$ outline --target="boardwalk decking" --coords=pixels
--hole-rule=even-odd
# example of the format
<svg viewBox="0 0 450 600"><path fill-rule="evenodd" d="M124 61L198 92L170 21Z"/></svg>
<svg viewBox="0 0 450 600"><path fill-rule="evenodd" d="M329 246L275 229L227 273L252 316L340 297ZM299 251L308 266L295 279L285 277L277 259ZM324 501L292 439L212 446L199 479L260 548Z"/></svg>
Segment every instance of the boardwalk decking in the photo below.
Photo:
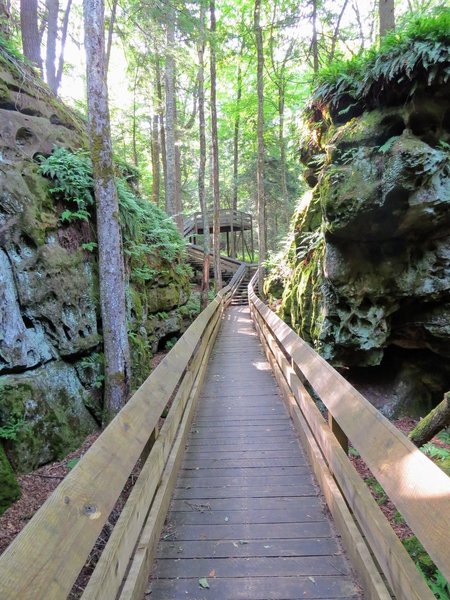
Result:
<svg viewBox="0 0 450 600"><path fill-rule="evenodd" d="M306 598L335 599L362 598L324 510L321 498L282 402L274 379L253 327L247 306L228 309L212 355L167 522L158 549L158 557L148 590L151 600L205 599L224 600L298 600ZM198 582L205 577L210 589L203 589Z"/></svg>

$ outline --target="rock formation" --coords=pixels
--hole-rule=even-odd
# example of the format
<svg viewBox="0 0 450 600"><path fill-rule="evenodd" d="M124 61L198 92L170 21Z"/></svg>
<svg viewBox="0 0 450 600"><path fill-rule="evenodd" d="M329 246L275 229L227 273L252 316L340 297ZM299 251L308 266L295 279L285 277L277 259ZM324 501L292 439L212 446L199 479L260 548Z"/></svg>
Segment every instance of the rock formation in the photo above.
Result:
<svg viewBox="0 0 450 600"><path fill-rule="evenodd" d="M0 57L0 439L0 512L18 493L10 466L1 446L2 441L8 458L15 470L26 471L63 456L82 442L87 434L95 430L101 419L102 374L101 359L101 324L99 319L98 284L95 256L81 247L95 239L95 227L84 221L64 223L60 219L62 208L49 192L49 181L39 174L36 158L50 155L54 146L62 146L74 150L86 145L83 122L61 104L21 61L1 52ZM134 382L135 387L149 374L151 354L158 348L159 341L170 334L177 335L186 328L187 322L179 308L188 300L189 282L185 270L180 276L180 257L171 264L156 255L148 258L149 264L158 275L150 282L130 286L128 295Z"/></svg>
<svg viewBox="0 0 450 600"><path fill-rule="evenodd" d="M377 403L375 381L383 384L383 401L377 400L387 414L399 413L408 406L408 412L425 411L450 387L450 370L447 366L450 348L450 89L443 63L441 76L436 76L431 85L424 71L412 73L410 81L404 76L402 85L392 80L382 93L379 81L376 99L360 101L345 96L335 105L317 103L308 139L302 150L302 159L306 166L305 176L312 190L306 194L294 218L294 240L288 254L289 277L281 282L284 287L281 315L328 360L337 366L345 367L344 373ZM267 288L275 294L281 283L276 272Z"/></svg>

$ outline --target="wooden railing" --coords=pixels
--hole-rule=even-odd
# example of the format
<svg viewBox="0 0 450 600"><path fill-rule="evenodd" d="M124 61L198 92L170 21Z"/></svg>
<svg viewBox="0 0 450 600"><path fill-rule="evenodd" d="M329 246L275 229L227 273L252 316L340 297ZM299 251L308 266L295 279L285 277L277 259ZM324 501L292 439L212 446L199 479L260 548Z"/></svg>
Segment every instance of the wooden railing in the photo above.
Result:
<svg viewBox="0 0 450 600"><path fill-rule="evenodd" d="M0 600L61 600L67 597L138 459L145 462L125 506L83 594L82 599L129 600L143 597L151 564L175 483L196 401L223 311L246 273L246 265L241 265L228 286L224 288L199 316L64 480L0 558ZM171 399L172 403L160 431L157 424Z"/></svg>
<svg viewBox="0 0 450 600"><path fill-rule="evenodd" d="M222 256L220 258L221 262L221 266L223 270L232 273L236 273L243 263L236 259L230 257ZM189 244L187 250L188 256L190 260L202 265L204 254L203 250L201 247L194 244ZM210 265L213 266L213 254L211 251L210 256Z"/></svg>
<svg viewBox="0 0 450 600"><path fill-rule="evenodd" d="M448 547L450 528L450 478L422 453L339 374L258 298L253 288L257 275L249 283L249 301L251 313L265 350L284 395L288 408L309 455L311 462L347 551L366 591L367 598L389 600L392 592L398 600L432 600L434 596L428 587L370 493L366 484L357 473L347 455L348 439L358 452L445 577L450 580L450 553ZM328 425L307 390L308 385L328 409L329 421ZM375 561L382 570L382 578ZM390 588L388 592L384 579Z"/></svg>
<svg viewBox="0 0 450 600"><path fill-rule="evenodd" d="M252 230L252 218L251 214L236 210L230 209L221 209L219 212L219 223L221 228L228 227L233 231ZM196 233L203 231L203 218L201 212L197 212L184 219L184 237L195 236ZM208 215L208 219L209 227L212 232L214 212L209 210Z"/></svg>

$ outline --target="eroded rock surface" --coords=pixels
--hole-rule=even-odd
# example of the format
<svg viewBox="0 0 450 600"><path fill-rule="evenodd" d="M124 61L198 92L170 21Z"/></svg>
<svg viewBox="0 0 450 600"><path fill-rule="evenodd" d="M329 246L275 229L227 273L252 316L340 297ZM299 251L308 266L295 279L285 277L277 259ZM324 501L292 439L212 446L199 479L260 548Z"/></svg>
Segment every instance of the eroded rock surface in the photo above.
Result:
<svg viewBox="0 0 450 600"><path fill-rule="evenodd" d="M284 318L327 359L338 367L385 367L388 360L396 362L397 372L390 376L392 385L386 412L393 414L424 397L423 407L429 405L429 394L424 394L424 364L435 366L427 379L428 389L439 399L450 384L450 374L446 366L450 350L450 120L450 89L447 83L430 98L421 89L404 105L372 110L346 122L324 124L320 144L304 149L302 157L307 165L306 177L313 189L305 198L294 219L295 240L288 256L292 271L284 290L282 310ZM318 168L317 152L323 156L323 166ZM409 384L399 385L409 379Z"/></svg>
<svg viewBox="0 0 450 600"><path fill-rule="evenodd" d="M38 173L38 157L49 155L56 144L74 150L87 145L83 123L59 102L33 75L26 66L8 64L0 52L0 425L10 432L4 443L8 458L16 470L25 471L61 457L78 446L85 436L97 428L102 416L102 366L97 266L93 254L83 250L82 244L95 241L95 227L84 221L63 223L60 216L65 207L49 193L48 181ZM167 266L156 256L151 256L148 263L159 276L153 281L130 287L127 293L134 387L149 375L151 354L169 334L179 335L188 325L179 309L187 300L190 286L186 276L180 277L176 272L177 264ZM0 454L0 487L9 486L5 503L18 495L5 456ZM27 77L22 77L20 69L27 69ZM4 504L0 496L0 512Z"/></svg>

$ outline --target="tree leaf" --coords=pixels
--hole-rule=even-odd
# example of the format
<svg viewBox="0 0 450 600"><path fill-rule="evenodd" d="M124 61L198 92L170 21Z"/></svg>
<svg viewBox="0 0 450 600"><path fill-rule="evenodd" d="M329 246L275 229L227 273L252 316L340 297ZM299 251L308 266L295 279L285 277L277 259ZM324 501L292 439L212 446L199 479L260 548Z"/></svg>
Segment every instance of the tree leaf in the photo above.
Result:
<svg viewBox="0 0 450 600"><path fill-rule="evenodd" d="M204 589L209 589L210 587L207 579L205 578L200 578L198 582L200 587Z"/></svg>

